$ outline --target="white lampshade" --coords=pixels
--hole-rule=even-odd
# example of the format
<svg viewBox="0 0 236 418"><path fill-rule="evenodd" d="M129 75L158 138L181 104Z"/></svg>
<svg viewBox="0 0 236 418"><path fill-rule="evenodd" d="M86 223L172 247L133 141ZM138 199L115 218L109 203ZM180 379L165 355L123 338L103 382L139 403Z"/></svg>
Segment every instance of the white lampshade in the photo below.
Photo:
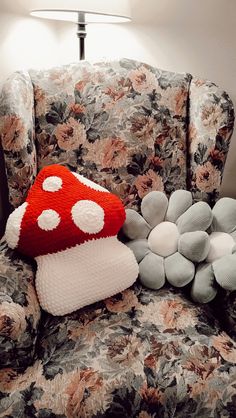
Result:
<svg viewBox="0 0 236 418"><path fill-rule="evenodd" d="M60 20L70 21L76 23L119 23L131 21L131 13L129 0L31 0L30 14L37 17ZM79 12L82 14L81 22L78 22Z"/></svg>

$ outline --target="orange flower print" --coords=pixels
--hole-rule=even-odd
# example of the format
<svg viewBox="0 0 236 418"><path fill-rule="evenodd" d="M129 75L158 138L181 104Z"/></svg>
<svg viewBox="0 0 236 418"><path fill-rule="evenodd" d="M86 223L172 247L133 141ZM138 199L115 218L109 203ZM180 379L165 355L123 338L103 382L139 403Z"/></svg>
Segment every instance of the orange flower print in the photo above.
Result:
<svg viewBox="0 0 236 418"><path fill-rule="evenodd" d="M214 104L208 104L210 105L205 105L202 110L202 116L201 114L202 121L204 126L211 130L212 132L216 132L219 130L220 126L222 123L222 116L223 110L220 105Z"/></svg>
<svg viewBox="0 0 236 418"><path fill-rule="evenodd" d="M113 169L120 168L118 167L126 166L127 162L127 150L126 146L124 142L121 138L110 138L104 142L103 147L103 159L102 163L103 167L110 167Z"/></svg>
<svg viewBox="0 0 236 418"><path fill-rule="evenodd" d="M196 126L192 123L190 123L188 130L189 144L189 148L191 152L192 153L196 152L198 148L199 142L200 140L197 133L198 133L197 130Z"/></svg>
<svg viewBox="0 0 236 418"><path fill-rule="evenodd" d="M38 86L36 85L34 89L35 105L36 114L37 116L44 115L47 113L49 106L49 104L47 104L45 92Z"/></svg>
<svg viewBox="0 0 236 418"><path fill-rule="evenodd" d="M74 150L76 149L85 142L86 138L86 133L84 125L77 121L71 117L70 117L68 121L67 122L62 124L58 124L56 128L54 133L58 143L58 146L63 150L69 151L70 150Z"/></svg>
<svg viewBox="0 0 236 418"><path fill-rule="evenodd" d="M0 369L0 390L1 392L10 393L12 389L13 387L14 389L14 382L16 381L17 377L17 371L11 368L3 368L5 369Z"/></svg>
<svg viewBox="0 0 236 418"><path fill-rule="evenodd" d="M218 351L223 359L229 362L236 364L236 346L232 339L224 333L221 333L220 335L213 337L213 342L212 344L214 348Z"/></svg>
<svg viewBox="0 0 236 418"><path fill-rule="evenodd" d="M159 314L162 318L163 324L167 329L183 329L189 326L194 326L197 321L196 316L193 310L185 306L182 302L175 300L165 300L160 302L158 309Z"/></svg>
<svg viewBox="0 0 236 418"><path fill-rule="evenodd" d="M204 393L207 399L207 403L211 409L215 407L215 403L221 398L222 394L222 389L216 385L210 385L210 379L206 379L208 380L199 380L199 381L192 384L188 385L188 391L190 398L195 399L201 397L203 393Z"/></svg>
<svg viewBox="0 0 236 418"><path fill-rule="evenodd" d="M153 147L154 141L154 130L156 126L156 122L152 117L138 114L138 115L132 117L130 121L131 121L131 131L136 137L142 141L144 141L149 145Z"/></svg>
<svg viewBox="0 0 236 418"><path fill-rule="evenodd" d="M201 79L196 79L195 78L194 83L197 87L199 87L203 86L206 82L205 80Z"/></svg>
<svg viewBox="0 0 236 418"><path fill-rule="evenodd" d="M175 114L180 116L183 114L183 110L186 104L186 102L188 95L188 91L185 89L183 88L178 90L176 95L175 96Z"/></svg>
<svg viewBox="0 0 236 418"><path fill-rule="evenodd" d="M144 364L146 368L147 367L151 369L155 369L156 367L156 359L154 355L153 354L149 354L144 360Z"/></svg>
<svg viewBox="0 0 236 418"><path fill-rule="evenodd" d="M164 191L164 186L162 178L156 173L152 170L150 168L146 174L138 176L134 184L136 186L138 194L139 197L142 198L148 193L151 191L155 191L156 190L160 191Z"/></svg>
<svg viewBox="0 0 236 418"><path fill-rule="evenodd" d="M159 403L163 404L164 400L164 396L162 392L158 389L153 387L149 387L148 388L147 383L144 383L141 389L140 394L143 400L149 405L158 405Z"/></svg>
<svg viewBox="0 0 236 418"><path fill-rule="evenodd" d="M116 296L106 299L104 302L108 311L115 313L122 312L129 312L132 308L137 306L139 302L138 301L137 297L131 289L127 289L120 294L116 297Z"/></svg>
<svg viewBox="0 0 236 418"><path fill-rule="evenodd" d="M152 165L157 168L158 167L163 167L164 165L164 160L157 156L151 156L149 160Z"/></svg>
<svg viewBox="0 0 236 418"><path fill-rule="evenodd" d="M108 354L111 359L115 362L120 364L127 365L127 367L132 365L133 362L136 361L137 357L139 357L142 344L141 340L140 340L135 336L130 335L132 336L123 336L115 338L112 339L108 344Z"/></svg>
<svg viewBox="0 0 236 418"><path fill-rule="evenodd" d="M111 98L113 103L114 103L121 99L125 94L124 90L122 89L116 89L113 87L107 87L104 92L105 94Z"/></svg>
<svg viewBox="0 0 236 418"><path fill-rule="evenodd" d="M210 151L210 155L213 161L217 161L224 162L225 158L225 157L222 151L220 151L214 148L213 147Z"/></svg>
<svg viewBox="0 0 236 418"><path fill-rule="evenodd" d="M27 131L25 126L20 118L14 115L9 115L7 116L3 116L0 120L0 126L2 146L5 151L17 152L24 148L27 144Z"/></svg>
<svg viewBox="0 0 236 418"><path fill-rule="evenodd" d="M65 71L65 69L63 68L55 68L54 70L49 73L49 77L52 82L59 87L59 86L62 88L69 85L73 86L72 76L69 71Z"/></svg>
<svg viewBox="0 0 236 418"><path fill-rule="evenodd" d="M126 145L123 139L118 137L111 138L107 138L100 140L95 141L95 143L88 146L89 151L87 155L85 156L85 160L90 161L94 161L102 166L102 168L108 168L115 169L119 168L123 166L126 167L128 160L128 150Z"/></svg>
<svg viewBox="0 0 236 418"><path fill-rule="evenodd" d="M205 380L213 377L215 371L219 366L219 359L216 354L215 350L211 348L210 349L206 346L201 346L200 344L196 344L189 349L188 355L184 364L183 363L183 368L198 376L198 382L200 379Z"/></svg>
<svg viewBox="0 0 236 418"><path fill-rule="evenodd" d="M149 70L144 66L142 66L139 68L131 71L129 75L134 90L141 94L144 93L150 93L156 88L156 84L157 84L155 75Z"/></svg>
<svg viewBox="0 0 236 418"><path fill-rule="evenodd" d="M96 392L102 387L103 383L102 379L97 372L90 368L85 370L81 371L74 375L66 389L65 393L68 395L68 400L66 408L66 415L68 418L81 417L80 413L85 391L92 392Z"/></svg>
<svg viewBox="0 0 236 418"><path fill-rule="evenodd" d="M86 80L82 80L78 82L77 82L75 86L75 89L78 91L82 92L85 87L87 83L87 82Z"/></svg>
<svg viewBox="0 0 236 418"><path fill-rule="evenodd" d="M84 106L79 104L73 103L71 105L70 103L70 108L71 112L75 114L76 115L85 113L86 110Z"/></svg>
<svg viewBox="0 0 236 418"><path fill-rule="evenodd" d="M14 340L17 340L25 330L27 326L25 316L25 312L23 307L13 302L11 303L4 301L0 306L0 334L10 338Z"/></svg>
<svg viewBox="0 0 236 418"><path fill-rule="evenodd" d="M217 188L221 181L221 175L220 171L211 164L212 163L208 161L203 165L201 165L196 168L196 185L199 190L205 192L209 193L214 191Z"/></svg>

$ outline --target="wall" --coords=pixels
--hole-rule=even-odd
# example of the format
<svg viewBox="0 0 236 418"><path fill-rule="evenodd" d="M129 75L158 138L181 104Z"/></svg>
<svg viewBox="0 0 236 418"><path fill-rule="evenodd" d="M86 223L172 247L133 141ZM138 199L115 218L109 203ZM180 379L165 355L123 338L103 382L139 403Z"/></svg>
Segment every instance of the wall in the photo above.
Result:
<svg viewBox="0 0 236 418"><path fill-rule="evenodd" d="M228 92L236 105L236 0L150 0L131 0L133 11L133 23L121 25L88 25L88 35L86 41L86 51L87 59L115 58L122 56L138 59L165 69L182 72L186 71L209 79L217 83ZM76 36L76 28L71 24L63 22L56 22L32 18L28 14L30 0L0 0L0 82L10 73L17 69L33 67L37 68L48 67L62 63L72 62L78 60L78 44ZM232 141L223 181L222 194L236 197L236 132Z"/></svg>

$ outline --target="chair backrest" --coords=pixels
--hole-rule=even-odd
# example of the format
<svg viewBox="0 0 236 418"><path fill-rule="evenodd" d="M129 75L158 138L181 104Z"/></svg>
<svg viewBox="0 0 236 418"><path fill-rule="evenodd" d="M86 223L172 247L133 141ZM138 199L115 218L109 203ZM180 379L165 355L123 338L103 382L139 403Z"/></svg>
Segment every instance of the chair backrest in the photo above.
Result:
<svg viewBox="0 0 236 418"><path fill-rule="evenodd" d="M223 170L233 128L234 116L233 105L227 94L211 83L194 78L189 74L167 72L133 60L124 59L119 61L94 64L85 62L63 66L44 71L17 72L6 81L0 94L0 134L5 161L10 203L14 208L22 203L38 171L45 165L56 163L63 164L100 184L120 196L127 207L138 207L142 197L151 190L162 190L169 194L175 189L186 188L192 191L195 200L203 199L212 202L217 198L221 182Z"/></svg>

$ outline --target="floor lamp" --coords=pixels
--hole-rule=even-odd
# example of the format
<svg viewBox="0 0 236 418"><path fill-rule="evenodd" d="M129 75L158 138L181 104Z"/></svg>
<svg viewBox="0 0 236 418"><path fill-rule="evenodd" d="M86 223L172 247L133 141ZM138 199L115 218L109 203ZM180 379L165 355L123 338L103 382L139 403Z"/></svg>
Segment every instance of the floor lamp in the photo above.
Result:
<svg viewBox="0 0 236 418"><path fill-rule="evenodd" d="M30 14L37 17L58 20L69 21L77 24L77 34L80 44L80 60L85 59L85 49L86 25L90 23L121 23L131 21L131 14L129 0L32 0L31 5Z"/></svg>

